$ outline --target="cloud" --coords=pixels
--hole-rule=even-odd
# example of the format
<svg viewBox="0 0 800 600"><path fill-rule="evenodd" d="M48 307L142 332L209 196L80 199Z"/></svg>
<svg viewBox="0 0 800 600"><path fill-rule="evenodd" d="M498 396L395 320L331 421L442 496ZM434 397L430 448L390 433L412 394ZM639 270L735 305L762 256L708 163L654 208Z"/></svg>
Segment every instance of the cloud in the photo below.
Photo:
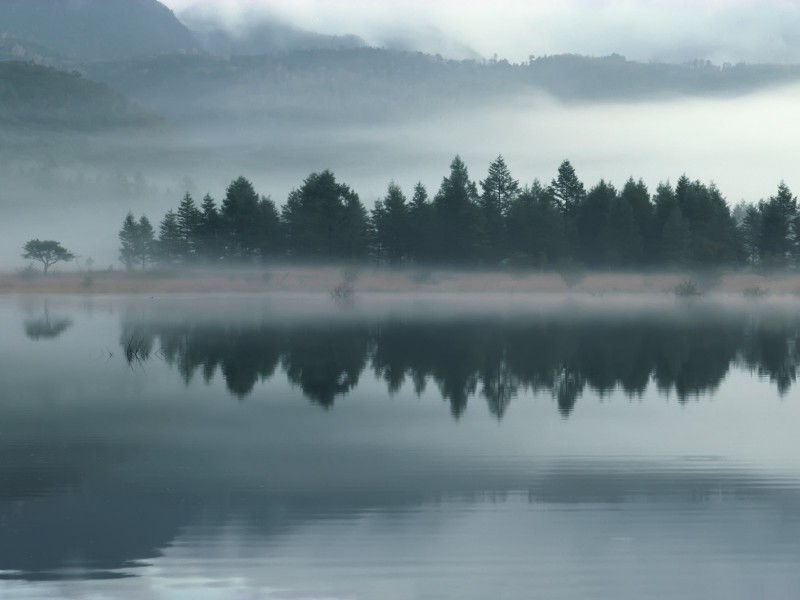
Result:
<svg viewBox="0 0 800 600"><path fill-rule="evenodd" d="M603 55L617 52L634 59L680 61L701 58L719 62L794 62L800 59L800 2L793 0L578 0L548 1L498 0L494 1L420 0L294 0L164 0L179 13L190 8L217 15L228 28L237 29L253 22L261 15L280 19L314 31L333 34L353 33L378 46L388 39L415 39L418 33L423 46L431 31L438 31L452 41L453 53L468 46L487 58L495 54L516 61L525 60L530 55L569 53Z"/></svg>

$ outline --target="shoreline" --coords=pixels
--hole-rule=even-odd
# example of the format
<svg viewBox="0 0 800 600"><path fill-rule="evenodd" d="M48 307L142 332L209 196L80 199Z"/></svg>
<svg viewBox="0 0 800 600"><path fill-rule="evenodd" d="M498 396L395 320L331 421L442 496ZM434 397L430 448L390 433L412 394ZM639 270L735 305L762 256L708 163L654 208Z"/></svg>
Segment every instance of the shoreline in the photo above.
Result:
<svg viewBox="0 0 800 600"><path fill-rule="evenodd" d="M566 278L572 285L568 286L561 274L554 272L524 271L463 271L427 268L383 269L372 267L355 267L266 265L262 267L224 269L200 267L176 270L156 269L144 272L102 271L55 272L33 276L16 273L0 273L0 296L37 294L72 295L210 294L229 293L314 293L329 294L338 286L344 284L351 287L354 293L396 293L431 294L464 293L493 294L563 294L588 295L611 294L673 294L677 285L692 280L701 292L741 295L752 293L758 296L800 296L800 273L786 272L767 274L736 272L721 275L693 274L688 272L618 273L598 272L571 273Z"/></svg>

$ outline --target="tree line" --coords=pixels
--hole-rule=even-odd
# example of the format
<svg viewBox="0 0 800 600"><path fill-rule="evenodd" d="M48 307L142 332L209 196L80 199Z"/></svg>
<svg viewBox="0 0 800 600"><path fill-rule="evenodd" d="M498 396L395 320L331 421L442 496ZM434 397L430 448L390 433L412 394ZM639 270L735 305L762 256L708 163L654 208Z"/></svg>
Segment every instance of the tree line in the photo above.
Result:
<svg viewBox="0 0 800 600"><path fill-rule="evenodd" d="M433 264L459 266L488 266L507 265L548 268L579 264L591 268L690 267L733 265L785 267L800 263L800 214L797 199L783 182L775 195L752 206L743 202L732 208L716 186L681 176L674 185L662 181L652 193L641 179L629 178L620 190L603 179L588 190L566 159L549 185L537 180L526 186L513 177L502 155L492 162L484 179L476 182L458 155L432 197L421 182L408 195L394 182L389 184L386 194L368 211L357 194L328 170L309 174L300 187L292 191L280 211L271 197L259 195L250 181L242 176L231 182L220 205L207 194L198 205L188 192L174 210L168 211L156 229L146 216L126 215L120 234L120 259L127 268L223 261L248 263L282 259L317 261L371 261L383 265Z"/></svg>

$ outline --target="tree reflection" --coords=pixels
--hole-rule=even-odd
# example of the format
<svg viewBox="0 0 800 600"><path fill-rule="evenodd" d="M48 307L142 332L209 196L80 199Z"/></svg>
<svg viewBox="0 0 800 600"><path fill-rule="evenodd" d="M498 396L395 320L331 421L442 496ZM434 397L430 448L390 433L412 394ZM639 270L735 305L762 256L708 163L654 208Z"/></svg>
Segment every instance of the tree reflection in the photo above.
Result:
<svg viewBox="0 0 800 600"><path fill-rule="evenodd" d="M26 336L30 339L35 341L40 340L49 340L56 339L72 326L73 322L68 318L50 316L47 302L44 302L43 314L40 318L29 319L25 320L23 324Z"/></svg>
<svg viewBox="0 0 800 600"><path fill-rule="evenodd" d="M165 361L176 369L187 384L199 370L207 383L219 372L232 395L242 399L252 394L257 384L273 377L279 367L292 385L298 387L309 400L326 408L355 389L368 366L393 395L409 382L419 396L433 383L456 419L463 414L472 398L480 396L497 419L502 419L511 403L523 391L550 394L564 418L571 414L580 398L589 392L600 398L618 390L630 397L641 397L651 382L663 393L675 394L680 402L715 391L735 364L772 380L783 396L795 382L800 358L797 348L797 323L734 319L568 319L551 316L534 318L435 321L391 319L375 322L317 322L303 325L251 324L168 323L164 325L124 323L122 341L135 335L149 344L158 344Z"/></svg>

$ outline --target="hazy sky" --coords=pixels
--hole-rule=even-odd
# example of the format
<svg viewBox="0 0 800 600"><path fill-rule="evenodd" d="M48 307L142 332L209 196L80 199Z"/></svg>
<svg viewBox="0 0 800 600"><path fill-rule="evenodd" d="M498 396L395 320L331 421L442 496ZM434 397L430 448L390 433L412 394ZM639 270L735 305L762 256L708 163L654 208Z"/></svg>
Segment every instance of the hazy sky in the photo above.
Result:
<svg viewBox="0 0 800 600"><path fill-rule="evenodd" d="M716 62L790 62L800 60L800 0L493 0L402 0L162 0L178 13L191 7L222 15L228 27L235 28L255 21L255 14L262 11L312 30L328 33L354 33L377 45L390 38L419 39L422 46L430 45L437 34L469 46L487 58L494 54L514 60L525 60L528 56L568 52L599 55L617 52L639 60L687 60L693 58L706 58Z"/></svg>

